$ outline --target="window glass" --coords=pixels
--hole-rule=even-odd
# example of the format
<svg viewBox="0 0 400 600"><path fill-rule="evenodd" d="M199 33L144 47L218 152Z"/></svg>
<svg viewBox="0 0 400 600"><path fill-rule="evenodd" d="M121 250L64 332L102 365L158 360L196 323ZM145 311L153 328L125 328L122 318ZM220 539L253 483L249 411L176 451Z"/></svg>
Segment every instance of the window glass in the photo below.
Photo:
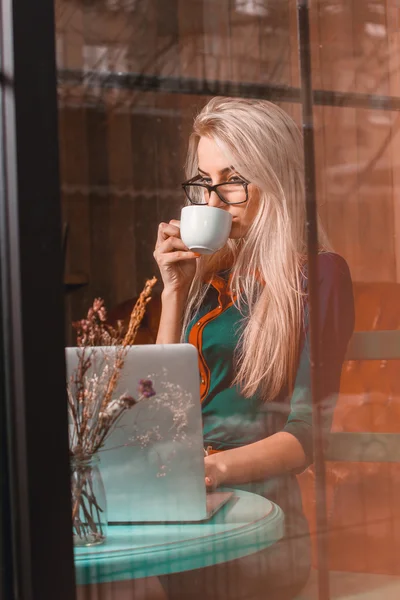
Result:
<svg viewBox="0 0 400 600"><path fill-rule="evenodd" d="M399 59L400 6L394 0L359 2L320 0L311 3L280 0L101 0L94 2L55 0L58 82L61 191L65 262L65 326L67 345L76 346L77 322L85 318L96 297L104 300L110 326L126 325L147 280L158 278L134 343L147 348L158 342L187 342L198 349L204 448L226 451L226 463L217 452L206 458L206 469L215 464L227 470L227 486L237 498L202 525L185 522L178 525L110 525L102 546L76 549L78 598L101 588L114 598L130 593L149 598L210 597L229 599L256 598L266 589L277 598L329 598L350 598L355 593L370 598L398 593L397 489L399 484L397 436L400 432L398 373L399 286L400 268L398 179ZM194 287L177 301L167 272L160 249L188 251L165 239L179 239L176 221L181 219L181 208L197 196L225 214L215 226L221 236L227 213L237 222L236 251L204 266L204 281L213 281L196 306ZM145 431L130 423L120 444L137 447L145 434L143 457L149 478L158 476L153 492L170 500L169 480L179 487L174 500L184 516L189 496L174 480L176 463L160 460L161 472L152 464L156 450L188 408L183 401L150 417L146 411L158 401L150 397L144 411L151 423ZM188 142L197 116L209 101L217 115L202 131L203 149L187 164ZM118 492L125 505L136 506L139 522L152 500L121 476ZM242 204L230 205L228 187L206 189L238 177ZM98 452L106 497L115 499L115 486L101 465L113 460ZM201 229L211 237L212 226L196 220L194 250L204 252ZM223 96L228 98L226 129L216 135ZM127 479L135 477L127 456L115 461ZM256 125L254 101L270 101ZM312 244L313 220L318 212L318 244ZM187 265L174 281L191 283ZM226 528L231 526L238 541L234 552ZM255 188L264 209L252 211ZM312 90L311 119L305 103L307 88ZM232 519L244 520L241 534L233 527ZM140 378L150 379L156 368L150 365ZM234 100L253 101L244 110ZM190 429L184 442L197 437ZM203 469L203 455L194 464ZM182 215L181 234L187 232ZM165 317L159 333L161 309Z"/></svg>

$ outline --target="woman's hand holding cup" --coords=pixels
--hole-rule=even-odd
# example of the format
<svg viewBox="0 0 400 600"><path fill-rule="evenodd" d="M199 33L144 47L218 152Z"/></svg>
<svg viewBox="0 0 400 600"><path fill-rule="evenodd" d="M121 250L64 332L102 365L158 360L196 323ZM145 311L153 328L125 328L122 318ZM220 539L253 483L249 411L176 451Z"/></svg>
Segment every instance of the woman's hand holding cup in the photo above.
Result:
<svg viewBox="0 0 400 600"><path fill-rule="evenodd" d="M164 292L182 293L187 294L196 272L196 264L195 259L204 254L212 254L224 246L229 238L232 225L232 216L228 211L206 205L191 205L183 208L181 212L181 221L172 220L168 223L159 224L158 236L154 256L159 266L164 285Z"/></svg>
<svg viewBox="0 0 400 600"><path fill-rule="evenodd" d="M181 293L188 293L191 284L195 275L196 269L196 260L201 254L190 251L181 239L180 230L180 222L176 220L172 220L168 223L160 223L158 230L158 236L156 246L153 255L159 267L164 286L164 292Z"/></svg>

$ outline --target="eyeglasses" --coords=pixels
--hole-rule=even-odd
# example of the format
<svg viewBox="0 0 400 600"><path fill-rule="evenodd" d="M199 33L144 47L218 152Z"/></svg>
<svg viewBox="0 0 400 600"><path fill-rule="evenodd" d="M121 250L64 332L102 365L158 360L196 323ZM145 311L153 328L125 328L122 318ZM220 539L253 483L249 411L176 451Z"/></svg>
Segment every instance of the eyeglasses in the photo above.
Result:
<svg viewBox="0 0 400 600"><path fill-rule="evenodd" d="M231 181L221 183L214 185L204 184L202 175L198 175L193 178L181 184L188 199L192 204L201 205L208 204L212 192L215 192L222 202L229 205L243 204L248 201L248 186L250 182L238 177Z"/></svg>

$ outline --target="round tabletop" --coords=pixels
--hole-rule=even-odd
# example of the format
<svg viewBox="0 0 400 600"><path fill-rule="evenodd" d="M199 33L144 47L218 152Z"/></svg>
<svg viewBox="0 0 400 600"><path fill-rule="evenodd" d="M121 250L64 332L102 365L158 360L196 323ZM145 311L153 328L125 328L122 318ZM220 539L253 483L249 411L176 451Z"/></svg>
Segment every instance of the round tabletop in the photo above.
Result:
<svg viewBox="0 0 400 600"><path fill-rule="evenodd" d="M278 506L261 496L244 491L234 490L234 496L209 521L199 523L119 525L108 526L107 541L103 545L89 548L75 548L76 584L101 583L169 574L205 567L243 557L267 548L282 538L284 527L284 514Z"/></svg>

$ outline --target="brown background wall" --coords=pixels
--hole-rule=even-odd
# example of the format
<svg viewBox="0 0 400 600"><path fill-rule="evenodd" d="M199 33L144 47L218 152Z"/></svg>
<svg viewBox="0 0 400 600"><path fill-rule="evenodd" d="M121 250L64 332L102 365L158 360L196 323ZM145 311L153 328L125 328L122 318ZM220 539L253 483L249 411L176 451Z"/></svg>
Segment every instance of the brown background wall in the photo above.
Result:
<svg viewBox="0 0 400 600"><path fill-rule="evenodd" d="M194 114L208 99L202 96L102 89L60 84L60 137L63 215L70 227L66 269L68 273L84 273L89 284L67 296L67 319L82 317L94 296L103 296L109 308L138 293L145 279L157 271L152 255L158 222L178 216L182 198L180 190L187 139ZM59 68L135 72L202 79L299 86L295 1L229 0L94 0L90 3L56 0L56 24ZM349 261L354 281L400 281L399 112L339 106L315 106L317 184L320 211L334 248ZM400 10L394 2L322 1L312 2L313 85L315 89L397 96L400 92L399 51ZM300 123L300 104L280 104Z"/></svg>

